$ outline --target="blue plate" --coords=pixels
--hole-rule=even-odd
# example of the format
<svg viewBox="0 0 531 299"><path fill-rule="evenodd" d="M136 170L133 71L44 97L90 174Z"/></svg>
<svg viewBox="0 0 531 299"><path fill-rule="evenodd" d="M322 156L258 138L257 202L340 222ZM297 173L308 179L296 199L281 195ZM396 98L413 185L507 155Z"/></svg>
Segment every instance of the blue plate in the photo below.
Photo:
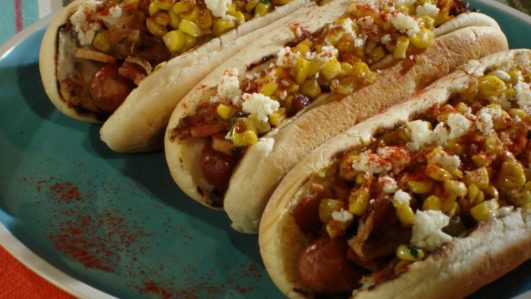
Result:
<svg viewBox="0 0 531 299"><path fill-rule="evenodd" d="M20 260L38 273L69 292L81 297L164 298L282 298L264 270L260 258L256 237L239 234L229 229L229 221L224 214L206 209L187 198L176 186L171 179L162 153L122 155L109 151L98 139L98 126L72 120L59 113L48 100L41 85L38 69L38 51L47 19L13 40L0 51L0 142L0 243ZM502 5L472 0L473 5L496 19L506 33L512 48L521 47L531 48L531 18ZM472 298L508 298L531 290L530 261L509 274L480 290Z"/></svg>

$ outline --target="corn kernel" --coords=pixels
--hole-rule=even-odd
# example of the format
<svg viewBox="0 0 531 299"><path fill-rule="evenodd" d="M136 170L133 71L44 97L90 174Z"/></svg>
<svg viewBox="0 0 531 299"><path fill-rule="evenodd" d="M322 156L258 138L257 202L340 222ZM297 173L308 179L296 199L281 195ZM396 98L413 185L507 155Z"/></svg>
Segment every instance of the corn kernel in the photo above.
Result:
<svg viewBox="0 0 531 299"><path fill-rule="evenodd" d="M422 208L424 209L422 210L437 210L441 211L442 209L442 203L439 197L435 195L430 195L424 200Z"/></svg>
<svg viewBox="0 0 531 299"><path fill-rule="evenodd" d="M155 3L153 2L149 4L148 8L148 12L150 16L152 16L156 14L159 10L159 9Z"/></svg>
<svg viewBox="0 0 531 299"><path fill-rule="evenodd" d="M435 21L436 20L431 17L427 16L422 16L421 19L423 23L424 26L423 27L429 30L432 30L434 27Z"/></svg>
<svg viewBox="0 0 531 299"><path fill-rule="evenodd" d="M349 155L341 160L339 168L339 176L348 181L352 181L357 179L356 176L357 176L359 172L353 169L352 164L352 162L356 160L357 158L359 161L359 156L353 155ZM362 183L358 184L361 185Z"/></svg>
<svg viewBox="0 0 531 299"><path fill-rule="evenodd" d="M233 20L227 19L218 19L214 22L213 33L217 36L218 36L235 27L235 24Z"/></svg>
<svg viewBox="0 0 531 299"><path fill-rule="evenodd" d="M280 109L276 111L269 116L269 120L272 126L278 126L286 114L286 108L280 108Z"/></svg>
<svg viewBox="0 0 531 299"><path fill-rule="evenodd" d="M405 245L401 244L403 245L399 245L396 251L396 254L399 259L409 261L416 261L421 260L423 259L425 255L423 250Z"/></svg>
<svg viewBox="0 0 531 299"><path fill-rule="evenodd" d="M344 235L345 232L348 224L344 222L335 220L331 220L331 221L327 223L326 228L327 234L328 234L330 238L336 238L336 237Z"/></svg>
<svg viewBox="0 0 531 299"><path fill-rule="evenodd" d="M111 44L108 39L108 35L107 31L101 31L97 32L92 42L92 45L99 51L103 52L107 52L111 48Z"/></svg>
<svg viewBox="0 0 531 299"><path fill-rule="evenodd" d="M393 202L394 207L395 205L397 215L402 225L408 227L414 225L415 215L411 207L407 204L396 204L396 202Z"/></svg>
<svg viewBox="0 0 531 299"><path fill-rule="evenodd" d="M444 213L450 217L452 217L457 214L458 214L459 210L459 204L454 200L450 199L447 199L442 201L442 210Z"/></svg>
<svg viewBox="0 0 531 299"><path fill-rule="evenodd" d="M214 22L214 19L209 9L201 9L200 12L199 17L198 15L197 22L198 26L202 29L207 29L211 28Z"/></svg>
<svg viewBox="0 0 531 299"><path fill-rule="evenodd" d="M349 197L349 212L354 215L360 216L364 214L368 207L369 201L369 191L365 188L359 188L358 190L352 191Z"/></svg>
<svg viewBox="0 0 531 299"><path fill-rule="evenodd" d="M190 1L181 1L174 4L171 9L174 14L179 15L179 14L187 12L193 9L194 8L194 4Z"/></svg>
<svg viewBox="0 0 531 299"><path fill-rule="evenodd" d="M259 87L258 92L266 96L270 96L277 90L278 86L276 80L271 80Z"/></svg>
<svg viewBox="0 0 531 299"><path fill-rule="evenodd" d="M241 12L237 11L233 13L230 13L231 16L233 16L238 24L242 24L245 23L246 20L244 14Z"/></svg>
<svg viewBox="0 0 531 299"><path fill-rule="evenodd" d="M487 75L480 78L478 83L479 95L484 99L496 98L500 96L506 89L506 85L504 81L497 77L493 75Z"/></svg>
<svg viewBox="0 0 531 299"><path fill-rule="evenodd" d="M423 28L421 28L420 32L419 32L409 38L413 46L423 49L427 48L432 44L434 39L434 35L433 32L427 29Z"/></svg>
<svg viewBox="0 0 531 299"><path fill-rule="evenodd" d="M201 35L201 28L195 23L191 21L186 19L182 19L180 22L179 26L179 30L191 36L197 37Z"/></svg>
<svg viewBox="0 0 531 299"><path fill-rule="evenodd" d="M179 29L178 28L180 21L179 17L172 11L170 11L169 14L170 20L169 24L172 28L177 29Z"/></svg>
<svg viewBox="0 0 531 299"><path fill-rule="evenodd" d="M311 77L318 73L321 69L323 65L323 63L322 61L318 59L315 59L310 61L309 70L308 68L308 73L307 77Z"/></svg>
<svg viewBox="0 0 531 299"><path fill-rule="evenodd" d="M166 12L162 12L162 11L157 13L152 17L156 23L164 27L169 25L170 21L170 17L168 13Z"/></svg>
<svg viewBox="0 0 531 299"><path fill-rule="evenodd" d="M341 73L341 65L339 61L334 57L334 58L324 63L321 69L321 73L327 80L331 80L333 79Z"/></svg>
<svg viewBox="0 0 531 299"><path fill-rule="evenodd" d="M503 163L500 170L497 182L497 187L503 192L508 192L512 190L517 190L523 187L526 182L526 178L524 169L522 165L515 159L509 159Z"/></svg>
<svg viewBox="0 0 531 299"><path fill-rule="evenodd" d="M245 11L249 13L249 12L253 11L257 4L258 4L259 0L249 0L245 5L244 10L245 8Z"/></svg>
<svg viewBox="0 0 531 299"><path fill-rule="evenodd" d="M305 95L311 98L315 98L316 97L321 93L321 89L317 81L317 80L312 78L312 79L307 80L302 84L301 88L301 92Z"/></svg>
<svg viewBox="0 0 531 299"><path fill-rule="evenodd" d="M162 37L163 41L166 46L167 49L171 52L177 52L184 48L185 44L185 34L182 32L178 30L174 30L167 33Z"/></svg>
<svg viewBox="0 0 531 299"><path fill-rule="evenodd" d="M262 134L268 132L271 128L271 126L269 122L267 121L265 122L257 118L256 114L250 114L248 118L249 122L254 129L257 133Z"/></svg>
<svg viewBox="0 0 531 299"><path fill-rule="evenodd" d="M379 46L369 53L369 58L371 58L373 62L376 62L381 60L386 54L384 48L380 46Z"/></svg>
<svg viewBox="0 0 531 299"><path fill-rule="evenodd" d="M511 78L511 83L513 84L517 84L518 82L523 80L522 72L520 70L516 69L510 69L508 72Z"/></svg>
<svg viewBox="0 0 531 299"><path fill-rule="evenodd" d="M423 194L431 192L433 185L433 181L431 180L424 180L420 181L414 180L409 180L408 179L407 184L412 192L418 194Z"/></svg>
<svg viewBox="0 0 531 299"><path fill-rule="evenodd" d="M304 58L300 58L296 60L295 69L295 80L299 85L304 83L304 82L309 75L310 67L310 61Z"/></svg>
<svg viewBox="0 0 531 299"><path fill-rule="evenodd" d="M346 77L342 77L344 78L336 79L332 79L330 87L332 92L334 93L346 95L350 94L354 92L356 88L356 84L352 79L354 78Z"/></svg>
<svg viewBox="0 0 531 299"><path fill-rule="evenodd" d="M298 43L294 48L295 51L303 55L307 55L305 54L310 51L312 44L311 40L309 39L304 39L304 40Z"/></svg>
<svg viewBox="0 0 531 299"><path fill-rule="evenodd" d="M181 18L184 19L194 22L196 22L200 16L201 10L199 7L195 7L190 11L186 13L182 14L181 13Z"/></svg>
<svg viewBox="0 0 531 299"><path fill-rule="evenodd" d="M343 201L335 199L323 199L320 201L319 208L319 216L320 220L324 223L328 223L332 220L332 216L331 216L334 211L339 211L342 209L343 205Z"/></svg>
<svg viewBox="0 0 531 299"><path fill-rule="evenodd" d="M481 167L477 169L472 171L467 171L465 174L464 182L469 185L471 184L475 184L479 189L485 189L489 184L489 174L487 168L488 167Z"/></svg>
<svg viewBox="0 0 531 299"><path fill-rule="evenodd" d="M171 9L174 3L174 1L172 0L156 0L152 3L154 3L158 9L162 10L166 10L166 11Z"/></svg>
<svg viewBox="0 0 531 299"><path fill-rule="evenodd" d="M454 180L445 180L443 185L444 189L447 193L448 194L453 197L464 197L467 193L467 189L466 185L462 182Z"/></svg>
<svg viewBox="0 0 531 299"><path fill-rule="evenodd" d="M470 211L471 216L477 221L480 222L484 222L489 220L493 218L495 214L495 213L499 206L496 200L488 200L474 206Z"/></svg>
<svg viewBox="0 0 531 299"><path fill-rule="evenodd" d="M247 130L242 133L234 133L232 137L232 141L233 141L235 147L241 147L255 144L256 143L258 139L257 135L254 131L250 130Z"/></svg>
<svg viewBox="0 0 531 299"><path fill-rule="evenodd" d="M237 110L232 107L221 103L217 106L216 110L217 114L223 119L227 120L231 118L235 115L236 111Z"/></svg>
<svg viewBox="0 0 531 299"><path fill-rule="evenodd" d="M426 174L431 178L438 181L444 181L450 179L452 177L450 173L446 170L436 165L431 164L427 166L426 170Z"/></svg>
<svg viewBox="0 0 531 299"><path fill-rule="evenodd" d="M184 34L185 42L184 50L185 48L186 50L191 48L195 45L196 41L196 38L193 36L186 34Z"/></svg>
<svg viewBox="0 0 531 299"><path fill-rule="evenodd" d="M397 37L397 41L394 52L393 53L393 57L396 59L405 59L406 57L406 53L409 46L410 40L409 38L402 36Z"/></svg>
<svg viewBox="0 0 531 299"><path fill-rule="evenodd" d="M268 3L260 2L256 4L254 11L256 16L262 16L268 13L271 5Z"/></svg>
<svg viewBox="0 0 531 299"><path fill-rule="evenodd" d="M212 148L217 151L220 152L230 155L233 148L233 144L232 141L226 139L222 136L213 136L212 141Z"/></svg>
<svg viewBox="0 0 531 299"><path fill-rule="evenodd" d="M164 36L167 32L166 28L156 23L153 19L149 18L147 18L146 21L146 27L149 32L154 35L160 37Z"/></svg>

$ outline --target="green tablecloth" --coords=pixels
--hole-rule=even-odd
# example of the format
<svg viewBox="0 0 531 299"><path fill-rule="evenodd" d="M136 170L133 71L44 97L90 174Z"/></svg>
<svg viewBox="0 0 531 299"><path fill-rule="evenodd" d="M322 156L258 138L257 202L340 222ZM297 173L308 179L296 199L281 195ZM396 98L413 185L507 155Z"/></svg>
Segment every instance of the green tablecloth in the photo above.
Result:
<svg viewBox="0 0 531 299"><path fill-rule="evenodd" d="M2 44L17 33L38 20L50 14L59 10L65 5L74 0L0 0L0 44ZM527 14L531 14L531 0L497 0L497 1L513 7Z"/></svg>

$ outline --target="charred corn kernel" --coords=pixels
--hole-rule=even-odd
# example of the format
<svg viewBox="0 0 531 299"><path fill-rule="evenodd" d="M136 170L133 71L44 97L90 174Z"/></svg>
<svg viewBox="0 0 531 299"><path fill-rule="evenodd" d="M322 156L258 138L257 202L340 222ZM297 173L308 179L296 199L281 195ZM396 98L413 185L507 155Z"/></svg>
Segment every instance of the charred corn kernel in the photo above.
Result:
<svg viewBox="0 0 531 299"><path fill-rule="evenodd" d="M186 40L185 34L181 31L177 30L173 30L165 34L162 38L165 45L167 49L171 52L177 52L184 48L185 44L185 38Z"/></svg>
<svg viewBox="0 0 531 299"><path fill-rule="evenodd" d="M499 193L497 189L493 185L489 185L488 187L483 190L483 191L487 197L497 199L499 198Z"/></svg>
<svg viewBox="0 0 531 299"><path fill-rule="evenodd" d="M177 15L187 12L193 9L194 8L194 4L190 1L182 1L175 3L172 7L171 11Z"/></svg>
<svg viewBox="0 0 531 299"><path fill-rule="evenodd" d="M236 111L237 110L232 107L221 103L217 106L216 110L217 114L223 119L227 120L231 118L235 115Z"/></svg>
<svg viewBox="0 0 531 299"><path fill-rule="evenodd" d="M450 217L452 217L457 214L458 214L459 210L459 204L454 200L447 199L442 201L442 211L447 215Z"/></svg>
<svg viewBox="0 0 531 299"><path fill-rule="evenodd" d="M410 40L409 38L403 36L399 36L397 39L395 49L393 53L393 57L396 59L405 59L406 57L406 53L409 46Z"/></svg>
<svg viewBox="0 0 531 299"><path fill-rule="evenodd" d="M101 31L97 32L93 39L92 44L97 50L102 52L106 52L111 48L111 44L108 39L108 33L105 31Z"/></svg>
<svg viewBox="0 0 531 299"><path fill-rule="evenodd" d="M232 16L233 16L238 24L242 24L245 23L246 20L244 14L242 12L238 11L234 12L229 14Z"/></svg>
<svg viewBox="0 0 531 299"><path fill-rule="evenodd" d="M286 114L286 109L284 108L280 108L280 109L270 115L269 118L270 123L274 126L278 126Z"/></svg>
<svg viewBox="0 0 531 299"><path fill-rule="evenodd" d="M233 20L227 19L218 19L214 22L213 33L217 36L218 36L235 27L235 24Z"/></svg>
<svg viewBox="0 0 531 299"><path fill-rule="evenodd" d="M296 60L295 69L295 80L299 85L303 84L306 79L309 75L310 67L310 61L304 58L300 58Z"/></svg>
<svg viewBox="0 0 531 299"><path fill-rule="evenodd" d="M320 72L327 80L331 80L333 79L341 73L341 65L339 61L334 57L334 58L324 63L322 67Z"/></svg>
<svg viewBox="0 0 531 299"><path fill-rule="evenodd" d="M269 9L271 5L268 3L260 2L256 4L254 11L256 16L262 16L268 13Z"/></svg>
<svg viewBox="0 0 531 299"><path fill-rule="evenodd" d="M431 180L421 180L423 181L415 180L409 180L408 179L407 184L412 192L418 194L425 194L431 192L433 185L433 181Z"/></svg>
<svg viewBox="0 0 531 299"><path fill-rule="evenodd" d="M464 197L467 193L467 189L466 185L462 182L454 180L445 180L443 185L444 187L445 192L453 197Z"/></svg>
<svg viewBox="0 0 531 299"><path fill-rule="evenodd" d="M152 17L157 24L164 27L169 25L170 21L170 17L168 13L162 11L157 13Z"/></svg>
<svg viewBox="0 0 531 299"><path fill-rule="evenodd" d="M427 48L432 44L434 39L434 35L432 31L424 28L421 28L420 32L419 32L412 36L410 36L410 40L412 45L418 48L422 48L423 49Z"/></svg>
<svg viewBox="0 0 531 299"><path fill-rule="evenodd" d="M323 199L320 201L319 208L319 216L320 220L324 223L327 223L332 220L332 216L331 216L334 211L340 211L343 206L343 201L335 199Z"/></svg>
<svg viewBox="0 0 531 299"><path fill-rule="evenodd" d="M438 196L434 195L429 195L424 201L422 207L423 210L437 210L441 211L442 209L442 204L441 200Z"/></svg>
<svg viewBox="0 0 531 299"><path fill-rule="evenodd" d="M446 170L436 165L431 164L433 165L429 165L426 169L426 174L431 178L438 181L444 181L450 179L451 179L452 175Z"/></svg>
<svg viewBox="0 0 531 299"><path fill-rule="evenodd" d="M248 11L248 13L253 11L257 4L258 4L259 0L250 0L245 4L244 8L247 13Z"/></svg>
<svg viewBox="0 0 531 299"><path fill-rule="evenodd" d="M257 135L254 131L250 130L247 130L242 133L234 133L232 139L233 142L235 147L240 147L252 145L256 143L258 139Z"/></svg>
<svg viewBox="0 0 531 299"><path fill-rule="evenodd" d="M363 187L351 192L349 196L349 212L354 215L360 216L364 214L368 207L369 201L369 192L365 187L364 189Z"/></svg>
<svg viewBox="0 0 531 299"><path fill-rule="evenodd" d="M422 26L428 30L432 30L434 28L435 20L434 18L427 16L422 16L421 19L423 23L424 26Z"/></svg>
<svg viewBox="0 0 531 299"><path fill-rule="evenodd" d="M498 175L497 186L502 192L508 192L512 190L517 190L523 187L526 182L526 178L524 169L522 165L515 159L509 159L502 163L501 169Z"/></svg>
<svg viewBox="0 0 531 299"><path fill-rule="evenodd" d="M185 33L184 35L185 39L185 44L183 49L188 49L192 48L195 44L196 43L196 39L195 37Z"/></svg>
<svg viewBox="0 0 531 299"><path fill-rule="evenodd" d="M232 141L226 139L222 136L214 136L212 139L212 148L217 151L220 152L230 155L233 148L233 144Z"/></svg>
<svg viewBox="0 0 531 299"><path fill-rule="evenodd" d="M304 40L300 42L296 45L294 49L295 51L304 55L310 51L312 44L311 40L309 39L304 39Z"/></svg>
<svg viewBox="0 0 531 299"><path fill-rule="evenodd" d="M156 7L160 9L161 10L166 10L166 11L171 9L174 3L174 1L172 0L156 0L153 2L156 6Z"/></svg>
<svg viewBox="0 0 531 299"><path fill-rule="evenodd" d="M486 167L481 167L477 169L472 171L468 171L465 173L465 177L464 179L465 183L469 185L473 184L477 186L477 187L481 189L485 189L489 184L489 175L488 171Z"/></svg>
<svg viewBox="0 0 531 299"><path fill-rule="evenodd" d="M406 245L401 244L403 245L399 245L396 251L396 254L399 259L409 261L416 261L421 260L423 259L425 255L423 250L413 247L409 247Z"/></svg>
<svg viewBox="0 0 531 299"><path fill-rule="evenodd" d="M270 96L277 90L278 86L276 80L272 80L260 86L258 90L259 92L260 93L266 96Z"/></svg>
<svg viewBox="0 0 531 299"><path fill-rule="evenodd" d="M158 24L152 19L151 18L147 18L146 21L146 27L149 32L154 35L157 36L161 37L167 33L167 31L165 27Z"/></svg>
<svg viewBox="0 0 531 299"><path fill-rule="evenodd" d="M355 90L356 86L354 81L347 77L342 77L344 78L336 79L332 79L330 87L332 92L334 93L346 95L353 93Z"/></svg>
<svg viewBox="0 0 531 299"><path fill-rule="evenodd" d="M495 200L489 200L478 204L473 207L470 211L471 216L477 221L480 222L484 222L489 220L493 218L495 214L495 213L499 206L497 201Z"/></svg>
<svg viewBox="0 0 531 299"><path fill-rule="evenodd" d="M485 99L493 98L497 98L506 89L506 85L504 81L497 77L493 75L487 75L479 79L478 91L480 96Z"/></svg>
<svg viewBox="0 0 531 299"><path fill-rule="evenodd" d="M315 98L316 97L321 93L321 89L316 79L312 78L313 79L306 80L301 86L301 92L305 95L311 98Z"/></svg>
<svg viewBox="0 0 531 299"><path fill-rule="evenodd" d="M174 29L178 29L178 28L180 21L179 17L172 11L170 11L169 14L170 20L169 25Z"/></svg>
<svg viewBox="0 0 531 299"><path fill-rule="evenodd" d="M198 15L197 22L198 26L202 29L207 29L211 28L214 22L214 19L209 9L201 9L200 12L199 17Z"/></svg>
<svg viewBox="0 0 531 299"><path fill-rule="evenodd" d="M155 3L156 2L153 2L149 4L148 8L148 12L150 16L152 16L156 14L159 10L159 9Z"/></svg>
<svg viewBox="0 0 531 299"><path fill-rule="evenodd" d="M380 61L386 54L384 48L381 46L379 46L377 47L368 54L369 58L374 62Z"/></svg>
<svg viewBox="0 0 531 299"><path fill-rule="evenodd" d="M179 24L179 30L191 36L197 37L201 35L201 28L195 23L191 21L186 19L182 19Z"/></svg>
<svg viewBox="0 0 531 299"><path fill-rule="evenodd" d="M187 12L188 13L181 14L181 18L184 19L191 21L196 22L200 15L201 11L202 10L198 7L194 7L191 11Z"/></svg>
<svg viewBox="0 0 531 299"><path fill-rule="evenodd" d="M331 220L331 221L327 223L326 228L327 234L328 234L330 238L336 238L336 237L344 235L346 230L349 223L347 223L340 221L335 220Z"/></svg>

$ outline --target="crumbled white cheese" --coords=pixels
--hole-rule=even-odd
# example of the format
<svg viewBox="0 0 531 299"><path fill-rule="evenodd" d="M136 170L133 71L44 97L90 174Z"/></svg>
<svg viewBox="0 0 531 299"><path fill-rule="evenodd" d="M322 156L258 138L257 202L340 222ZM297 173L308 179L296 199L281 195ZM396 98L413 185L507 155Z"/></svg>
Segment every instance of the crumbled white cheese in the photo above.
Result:
<svg viewBox="0 0 531 299"><path fill-rule="evenodd" d="M377 174L386 173L392 170L396 173L401 171L410 161L410 156L404 149L392 146L378 148L377 153L375 153L371 150L367 150L359 154L359 159L353 160L352 165L353 169L362 172Z"/></svg>
<svg viewBox="0 0 531 299"><path fill-rule="evenodd" d="M328 46L323 46L321 50L317 55L317 59L318 59L324 62L329 61L338 54L338 51L334 46L330 45Z"/></svg>
<svg viewBox="0 0 531 299"><path fill-rule="evenodd" d="M410 194L400 189L394 193L393 200L396 204L401 205L409 205L411 198Z"/></svg>
<svg viewBox="0 0 531 299"><path fill-rule="evenodd" d="M434 210L429 210L425 211L417 210L415 217L415 221L412 230L412 234L411 243L416 247L430 251L435 250L443 244L452 240L451 236L443 232L442 228L446 227L449 223L450 218L442 212Z"/></svg>
<svg viewBox="0 0 531 299"><path fill-rule="evenodd" d="M217 87L217 95L225 99L233 102L233 104L238 104L241 93L238 76L239 74L238 69L234 68L225 71L223 76L220 82Z"/></svg>
<svg viewBox="0 0 531 299"><path fill-rule="evenodd" d="M496 118L501 117L501 109L490 108L484 107L478 112L478 116L475 122L477 128L481 131L483 135L487 135L492 131L494 126L493 123L493 118Z"/></svg>
<svg viewBox="0 0 531 299"><path fill-rule="evenodd" d="M424 3L424 5L416 7L416 14L420 17L424 16L428 16L434 18L438 15L440 10L439 9L437 6L428 2Z"/></svg>
<svg viewBox="0 0 531 299"><path fill-rule="evenodd" d="M297 59L300 55L298 52L293 52L290 47L283 47L277 54L277 56L276 65L280 67L290 67L294 65L296 63Z"/></svg>
<svg viewBox="0 0 531 299"><path fill-rule="evenodd" d="M393 26L402 33L406 33L409 36L415 35L416 33L420 32L420 29L416 20L413 18L409 16L402 13L399 13L393 16L390 16L390 21Z"/></svg>
<svg viewBox="0 0 531 299"><path fill-rule="evenodd" d="M433 138L431 129L429 127L429 122L421 120L414 120L416 121L411 121L406 124L406 128L409 135L411 139L409 146L410 150L417 151L425 145L432 143Z"/></svg>
<svg viewBox="0 0 531 299"><path fill-rule="evenodd" d="M436 143L441 146L445 144L449 137L449 133L444 124L444 122L440 122L442 123L437 124L433 131L433 138Z"/></svg>
<svg viewBox="0 0 531 299"><path fill-rule="evenodd" d="M331 214L332 219L337 221L345 223L349 222L353 219L353 215L347 211L343 209L339 210L341 211L333 211Z"/></svg>
<svg viewBox="0 0 531 299"><path fill-rule="evenodd" d="M382 36L381 41L382 44L386 44L390 42L392 40L390 34L384 34L386 35Z"/></svg>
<svg viewBox="0 0 531 299"><path fill-rule="evenodd" d="M260 138L258 142L255 144L255 148L265 153L268 153L272 151L275 143L275 140L272 138L267 138L263 137L265 138Z"/></svg>
<svg viewBox="0 0 531 299"><path fill-rule="evenodd" d="M379 177L378 181L380 185L381 187L382 185L382 191L385 193L394 193L398 188L397 182L391 177L386 175L387 176L383 176Z"/></svg>
<svg viewBox="0 0 531 299"><path fill-rule="evenodd" d="M102 2L95 0L88 0L79 6L74 14L70 17L70 21L74 27L74 31L77 33L77 37L80 45L85 46L91 44L96 32L101 29L101 25L100 21L93 18L98 8L102 3Z"/></svg>
<svg viewBox="0 0 531 299"><path fill-rule="evenodd" d="M226 18L227 16L227 12L232 2L231 0L205 0L205 3L207 7L212 13L215 16L221 18Z"/></svg>
<svg viewBox="0 0 531 299"><path fill-rule="evenodd" d="M297 26L295 32L296 36L298 37L302 37L303 34L302 29L300 26Z"/></svg>
<svg viewBox="0 0 531 299"><path fill-rule="evenodd" d="M255 114L258 120L260 120L264 122L268 121L268 116L278 110L280 105L278 102L267 96L263 95L259 93L247 94L247 93L243 95L244 101L242 105L242 110L246 113Z"/></svg>
<svg viewBox="0 0 531 299"><path fill-rule="evenodd" d="M288 94L286 90L282 90L281 92L280 90L279 97L281 100L285 100L286 99Z"/></svg>
<svg viewBox="0 0 531 299"><path fill-rule="evenodd" d="M358 37L354 39L354 46L357 48L362 47L365 43L366 40L367 39Z"/></svg>
<svg viewBox="0 0 531 299"><path fill-rule="evenodd" d="M506 72L502 70L497 70L493 72L493 76L494 75L504 81L508 81L511 80L511 76Z"/></svg>
<svg viewBox="0 0 531 299"><path fill-rule="evenodd" d="M353 29L353 22L350 18L346 18L342 23L341 25L345 33L353 38L357 35L356 34Z"/></svg>
<svg viewBox="0 0 531 299"><path fill-rule="evenodd" d="M461 162L460 157L456 155L450 155L438 153L437 153L431 157L431 162L446 169L456 169L460 166Z"/></svg>
<svg viewBox="0 0 531 299"><path fill-rule="evenodd" d="M466 134L469 130L471 126L471 122L463 115L459 113L450 113L448 116L447 123L450 128L450 132L449 137L453 139L454 138L458 138Z"/></svg>
<svg viewBox="0 0 531 299"><path fill-rule="evenodd" d="M516 96L517 98L517 102L520 108L521 108L527 113L531 113L531 93L530 84L528 83L522 82L518 82L515 86Z"/></svg>

